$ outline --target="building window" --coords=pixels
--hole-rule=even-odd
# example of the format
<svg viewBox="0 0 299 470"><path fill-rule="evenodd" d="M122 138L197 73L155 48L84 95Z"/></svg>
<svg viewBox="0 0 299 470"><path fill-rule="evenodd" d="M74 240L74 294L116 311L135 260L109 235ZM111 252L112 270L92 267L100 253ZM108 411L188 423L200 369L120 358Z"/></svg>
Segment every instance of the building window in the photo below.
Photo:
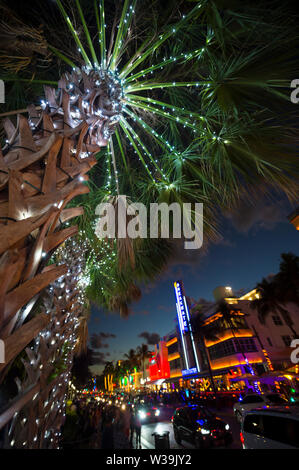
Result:
<svg viewBox="0 0 299 470"><path fill-rule="evenodd" d="M178 358L174 360L169 362L170 370L172 370L181 369L181 365L180 358Z"/></svg>
<svg viewBox="0 0 299 470"><path fill-rule="evenodd" d="M217 344L208 348L211 360L217 359L223 357L233 355L237 353L244 352L256 352L257 350L255 343L253 338L237 338L239 339L233 338L235 339L230 339Z"/></svg>
<svg viewBox="0 0 299 470"><path fill-rule="evenodd" d="M176 342L172 344L168 347L168 355L172 354L176 352L178 352L178 342Z"/></svg>
<svg viewBox="0 0 299 470"><path fill-rule="evenodd" d="M283 337L282 335L282 339L285 345L285 346L289 347L291 342L291 337L288 335L284 335Z"/></svg>
<svg viewBox="0 0 299 470"><path fill-rule="evenodd" d="M273 345L269 337L267 337L267 339L269 346L273 346Z"/></svg>
<svg viewBox="0 0 299 470"><path fill-rule="evenodd" d="M279 315L272 315L273 323L278 326L283 325L283 323Z"/></svg>
<svg viewBox="0 0 299 470"><path fill-rule="evenodd" d="M240 352L244 351L245 352L256 352L257 350L255 343L253 339L254 338L237 338L239 339L234 339L237 351Z"/></svg>

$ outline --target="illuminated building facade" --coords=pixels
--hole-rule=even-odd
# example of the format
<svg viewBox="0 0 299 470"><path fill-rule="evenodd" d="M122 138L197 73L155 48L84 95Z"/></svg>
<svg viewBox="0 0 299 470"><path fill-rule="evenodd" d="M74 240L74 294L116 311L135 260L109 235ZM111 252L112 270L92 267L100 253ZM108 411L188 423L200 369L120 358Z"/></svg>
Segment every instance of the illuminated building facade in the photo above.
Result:
<svg viewBox="0 0 299 470"><path fill-rule="evenodd" d="M255 391L279 390L290 383L298 387L299 376L295 365L290 362L291 350L290 346L291 338L290 330L281 317L276 313L267 317L264 325L260 322L257 311L251 307L251 302L260 296L255 289L239 297L234 297L230 287L220 287L214 290L215 303L204 312L206 319L204 325L205 346L216 385L221 390L228 389L249 388ZM299 309L294 305L285 305L293 322L295 331L299 332ZM231 305L230 320L225 319L219 308L220 300L225 300L227 304ZM207 369L202 361L202 371L197 377L208 377ZM196 339L196 331L193 335Z"/></svg>
<svg viewBox="0 0 299 470"><path fill-rule="evenodd" d="M297 230L299 230L299 206L288 218L290 222L296 229Z"/></svg>
<svg viewBox="0 0 299 470"><path fill-rule="evenodd" d="M202 328L204 340L204 346L200 340L198 332L192 330L190 310L181 281L176 281L174 285L176 312L176 330L163 337L156 346L153 355L149 360L147 385L152 385L158 389L176 390L182 387L197 389L201 391L211 391L210 371L213 376L214 383L219 391L234 391L248 389L255 391L282 391L290 386L299 391L299 382L298 365L294 365L290 361L291 350L290 346L291 338L290 330L280 315L276 313L270 314L266 319L265 324L261 324L256 310L251 307L251 302L259 297L255 289L239 297L234 296L231 287L218 287L213 291L215 302L202 312L204 317ZM285 305L293 321L295 331L299 333L299 308L294 305ZM219 304L223 299L231 310L227 319L220 310ZM211 371L207 368L210 364Z"/></svg>
<svg viewBox="0 0 299 470"><path fill-rule="evenodd" d="M150 385L155 385L160 386L165 380L169 379L170 375L170 371L168 359L168 350L166 344L166 342L162 340L157 344L155 346L155 350L152 356L149 360L149 371Z"/></svg>

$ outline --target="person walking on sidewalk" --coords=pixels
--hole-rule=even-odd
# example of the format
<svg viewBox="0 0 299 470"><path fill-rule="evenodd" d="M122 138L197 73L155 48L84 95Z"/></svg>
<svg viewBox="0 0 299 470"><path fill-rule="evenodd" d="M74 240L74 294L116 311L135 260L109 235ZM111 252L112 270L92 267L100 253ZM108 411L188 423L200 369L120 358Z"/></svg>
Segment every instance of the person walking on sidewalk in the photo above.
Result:
<svg viewBox="0 0 299 470"><path fill-rule="evenodd" d="M129 408L130 416L130 443L131 447L133 447L133 443L134 429L134 413L132 407Z"/></svg>
<svg viewBox="0 0 299 470"><path fill-rule="evenodd" d="M134 422L134 429L136 436L136 449L138 449L138 445L140 449L141 447L141 428L142 424L137 411L136 413L135 411Z"/></svg>

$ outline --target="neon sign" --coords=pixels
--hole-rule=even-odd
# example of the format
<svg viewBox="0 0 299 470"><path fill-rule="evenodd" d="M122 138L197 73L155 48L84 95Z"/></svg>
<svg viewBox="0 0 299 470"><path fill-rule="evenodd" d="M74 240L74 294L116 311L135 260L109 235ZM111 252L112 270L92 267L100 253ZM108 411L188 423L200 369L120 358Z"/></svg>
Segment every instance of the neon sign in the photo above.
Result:
<svg viewBox="0 0 299 470"><path fill-rule="evenodd" d="M181 332L188 332L187 312L186 311L184 303L180 285L178 282L174 282L177 304L176 302L177 308L179 322Z"/></svg>
<svg viewBox="0 0 299 470"><path fill-rule="evenodd" d="M198 374L196 373L198 372L196 367L188 369L186 369L182 370L182 376L190 375L194 374Z"/></svg>
<svg viewBox="0 0 299 470"><path fill-rule="evenodd" d="M183 350L184 352L185 362L187 369L185 370L191 370L195 369L194 374L200 371L196 348L195 345L192 330L190 323L190 318L189 311L185 296L183 293L183 289L180 281L176 281L178 282L174 282L174 286L176 299L176 304L178 319L179 327L181 335ZM189 334L190 336L193 351L196 364L196 367L190 369L187 351L186 335Z"/></svg>

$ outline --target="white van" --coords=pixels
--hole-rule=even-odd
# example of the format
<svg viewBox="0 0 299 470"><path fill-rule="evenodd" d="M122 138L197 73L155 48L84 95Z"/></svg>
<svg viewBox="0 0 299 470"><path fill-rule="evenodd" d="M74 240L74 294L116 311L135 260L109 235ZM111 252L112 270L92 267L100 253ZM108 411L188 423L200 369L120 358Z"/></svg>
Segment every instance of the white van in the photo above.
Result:
<svg viewBox="0 0 299 470"><path fill-rule="evenodd" d="M263 394L253 393L247 394L243 399L239 399L239 401L233 405L233 409L235 416L240 423L245 413L249 411L263 406L280 405L288 405L288 401L281 395L277 393L271 393L261 393Z"/></svg>
<svg viewBox="0 0 299 470"><path fill-rule="evenodd" d="M240 437L244 449L299 449L299 407L295 406L286 407L271 407L253 410L246 413L242 421Z"/></svg>

